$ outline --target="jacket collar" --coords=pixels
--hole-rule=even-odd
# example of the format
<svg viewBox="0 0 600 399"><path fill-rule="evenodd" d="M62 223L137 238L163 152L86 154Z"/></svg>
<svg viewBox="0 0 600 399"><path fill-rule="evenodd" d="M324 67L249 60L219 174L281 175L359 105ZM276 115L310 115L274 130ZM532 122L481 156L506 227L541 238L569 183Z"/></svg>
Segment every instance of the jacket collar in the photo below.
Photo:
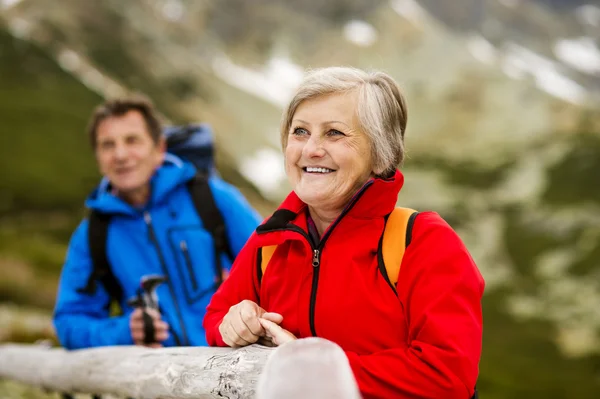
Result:
<svg viewBox="0 0 600 399"><path fill-rule="evenodd" d="M403 186L404 180L403 175L398 169L394 176L388 179L376 178L372 178L363 185L352 198L340 216L354 218L367 219L383 217L391 213L396 204L398 194ZM303 214L307 206L296 194L293 190L273 214L273 215L256 229L259 234L286 228L291 221L305 229L306 223L304 220L298 220L298 215Z"/></svg>
<svg viewBox="0 0 600 399"><path fill-rule="evenodd" d="M123 214L136 215L142 210L154 205L160 204L166 200L171 192L176 189L179 185L184 184L195 176L196 171L193 165L178 158L168 153L162 166L155 172L150 181L151 189L151 193L148 203L142 208L135 208L117 196L113 194L108 180L104 177L96 189L90 194L85 203L88 208L104 213L113 214Z"/></svg>

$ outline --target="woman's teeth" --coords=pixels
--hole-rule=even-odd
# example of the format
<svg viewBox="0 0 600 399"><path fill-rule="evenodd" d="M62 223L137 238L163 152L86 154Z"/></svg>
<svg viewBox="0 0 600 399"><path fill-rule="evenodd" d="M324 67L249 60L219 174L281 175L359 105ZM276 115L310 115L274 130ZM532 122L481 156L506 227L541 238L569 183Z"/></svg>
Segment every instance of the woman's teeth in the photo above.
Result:
<svg viewBox="0 0 600 399"><path fill-rule="evenodd" d="M306 167L305 170L310 173L326 173L333 172L333 170L327 168L315 167Z"/></svg>

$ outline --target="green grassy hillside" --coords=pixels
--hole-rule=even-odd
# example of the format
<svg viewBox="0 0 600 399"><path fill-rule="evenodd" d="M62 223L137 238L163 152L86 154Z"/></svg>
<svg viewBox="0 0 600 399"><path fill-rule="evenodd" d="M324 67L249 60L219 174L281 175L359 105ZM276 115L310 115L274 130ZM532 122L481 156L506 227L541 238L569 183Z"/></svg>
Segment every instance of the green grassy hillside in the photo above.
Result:
<svg viewBox="0 0 600 399"><path fill-rule="evenodd" d="M0 215L12 214L33 210L56 211L73 211L80 206L82 196L92 187L98 176L91 151L87 147L85 128L90 111L100 98L63 70L39 48L29 43L14 38L0 28L0 119L3 125L0 137L0 167L3 173L0 183Z"/></svg>
<svg viewBox="0 0 600 399"><path fill-rule="evenodd" d="M54 301L57 275L63 260L67 241L72 230L83 214L82 200L98 179L92 152L87 147L85 128L90 111L101 98L63 70L41 49L27 42L16 39L0 27L0 119L2 123L0 138L0 168L3 172L0 181L0 272L4 277L0 281L0 300L41 307L50 309Z"/></svg>

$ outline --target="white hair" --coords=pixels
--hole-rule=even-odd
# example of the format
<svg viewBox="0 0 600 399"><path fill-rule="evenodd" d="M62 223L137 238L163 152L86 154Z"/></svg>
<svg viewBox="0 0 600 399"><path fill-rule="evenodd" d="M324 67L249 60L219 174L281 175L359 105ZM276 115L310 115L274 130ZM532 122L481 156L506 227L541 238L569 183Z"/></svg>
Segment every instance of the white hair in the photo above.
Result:
<svg viewBox="0 0 600 399"><path fill-rule="evenodd" d="M297 109L302 102L325 95L355 91L359 94L356 113L361 129L370 140L373 163L372 167L376 174L386 176L392 174L397 167L401 165L404 159L404 137L407 121L407 108L405 99L398 85L390 76L383 72L367 72L359 69L347 67L329 67L309 71L284 112L280 130L282 147L285 151L292 119Z"/></svg>

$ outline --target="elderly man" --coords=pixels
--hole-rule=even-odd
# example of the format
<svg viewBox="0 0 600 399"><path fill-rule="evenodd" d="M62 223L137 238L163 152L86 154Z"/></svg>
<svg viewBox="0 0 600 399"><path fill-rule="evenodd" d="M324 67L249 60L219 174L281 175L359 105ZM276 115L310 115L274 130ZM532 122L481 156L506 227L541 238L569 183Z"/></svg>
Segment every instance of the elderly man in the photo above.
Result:
<svg viewBox="0 0 600 399"><path fill-rule="evenodd" d="M193 184L199 176L193 164L168 153L160 123L150 102L142 98L126 98L109 101L99 106L92 115L89 130L90 139L103 180L85 203L92 211L90 218L83 220L72 236L61 277L54 316L54 324L61 344L70 349L108 345L189 346L206 345L205 334L201 321L212 294L222 279L222 272L227 273L235 257L261 220L259 216L236 189L219 178L212 176L204 181L224 224L223 241L227 241L228 251L215 251L215 238L206 221L200 218L197 211L209 203L198 203L192 196ZM133 307L126 300L136 296L142 279L149 275L161 275L167 281L156 288L160 301L158 309ZM112 298L118 301L123 314L111 317L108 304ZM98 216L106 222L104 238L91 226ZM100 243L105 251L100 256L100 263L94 250Z"/></svg>

